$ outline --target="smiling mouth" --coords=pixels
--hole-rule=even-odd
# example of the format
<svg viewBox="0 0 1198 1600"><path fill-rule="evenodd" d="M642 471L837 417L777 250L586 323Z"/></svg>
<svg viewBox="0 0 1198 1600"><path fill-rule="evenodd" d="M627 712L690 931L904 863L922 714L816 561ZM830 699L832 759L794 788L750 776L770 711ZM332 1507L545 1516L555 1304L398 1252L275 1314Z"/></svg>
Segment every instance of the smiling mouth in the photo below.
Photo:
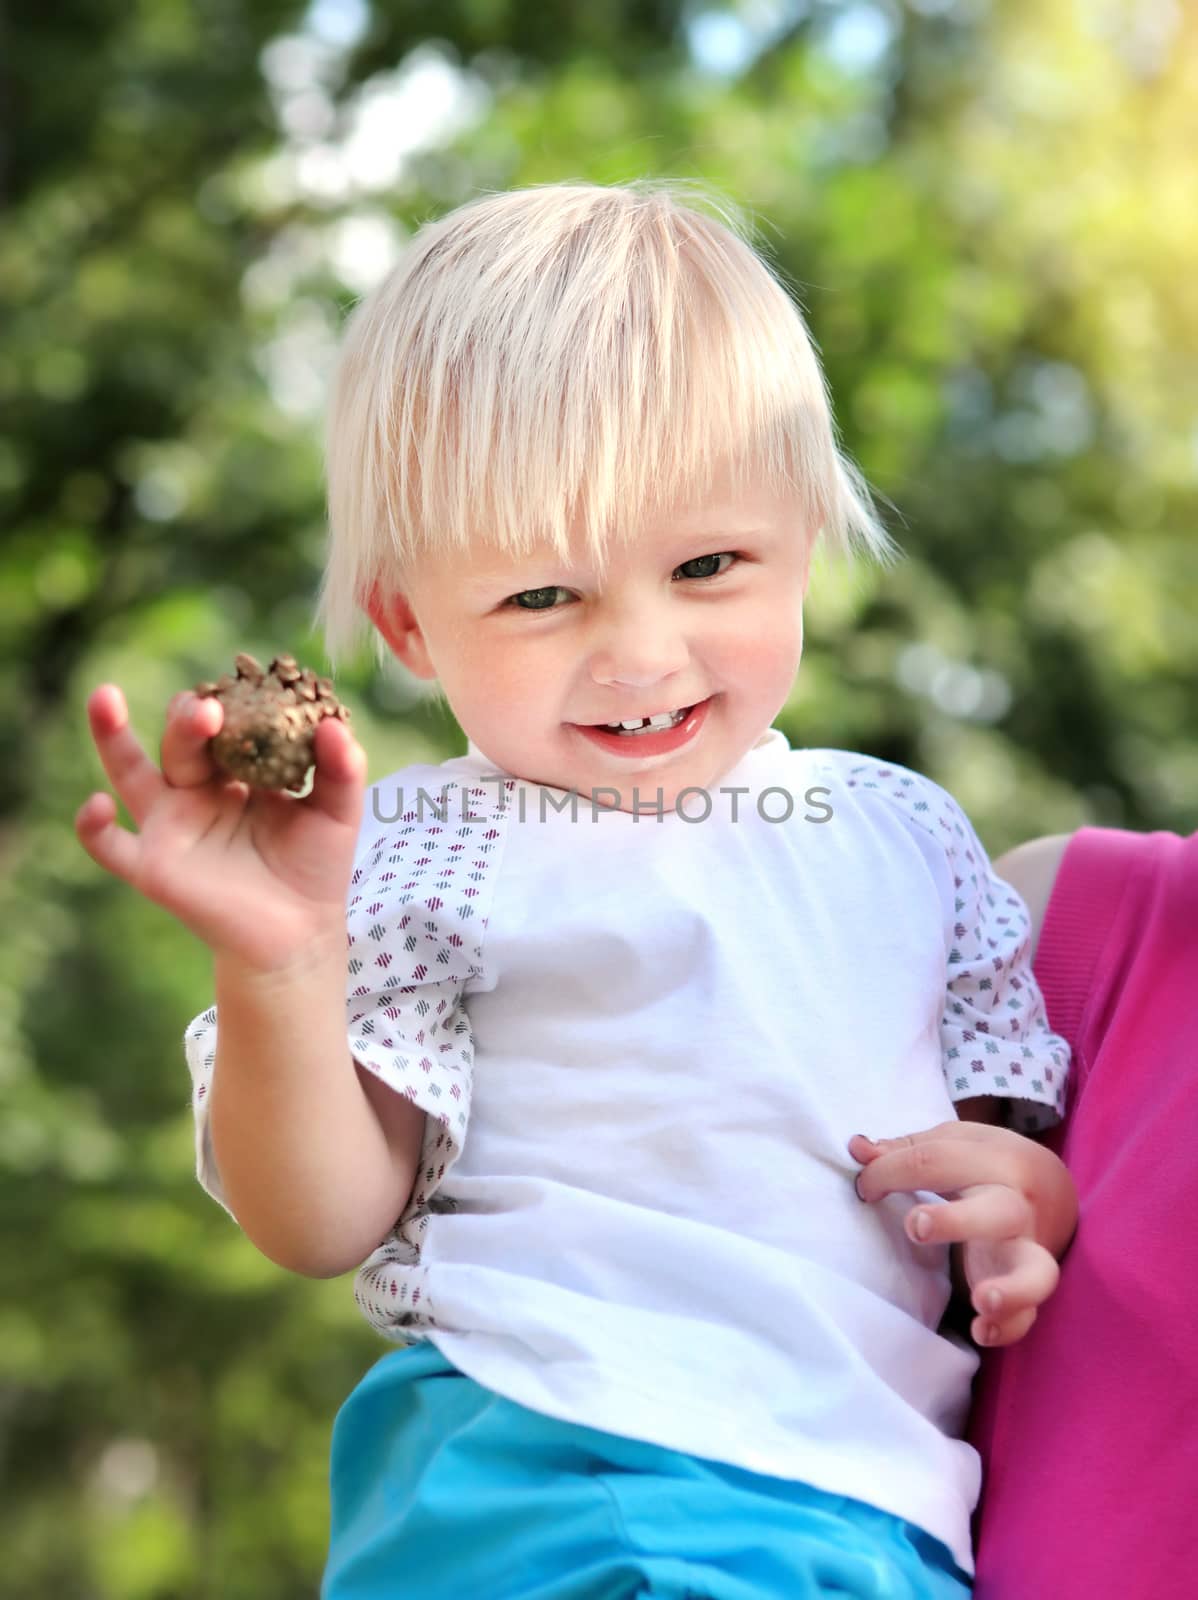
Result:
<svg viewBox="0 0 1198 1600"><path fill-rule="evenodd" d="M662 732L678 726L695 707L686 706L671 712L660 713L638 719L632 719L614 723L600 723L592 725L610 733L632 737L653 732Z"/></svg>

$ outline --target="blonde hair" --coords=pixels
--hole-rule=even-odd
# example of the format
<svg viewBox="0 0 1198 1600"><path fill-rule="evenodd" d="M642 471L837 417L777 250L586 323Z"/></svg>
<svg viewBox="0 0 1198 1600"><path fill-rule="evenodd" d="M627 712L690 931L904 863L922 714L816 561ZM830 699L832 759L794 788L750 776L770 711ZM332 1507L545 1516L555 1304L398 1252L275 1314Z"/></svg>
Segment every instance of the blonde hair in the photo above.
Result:
<svg viewBox="0 0 1198 1600"><path fill-rule="evenodd" d="M629 537L649 510L705 489L722 460L731 463L734 484L752 470L778 490L798 492L807 531L836 550L887 556L892 548L859 474L838 449L822 372L797 304L749 241L745 220L726 202L680 184L646 180L624 185L557 184L489 195L423 227L392 274L356 309L348 327L334 384L327 441L330 543L318 611L332 659L358 641L371 588L401 588L404 570L425 551L468 550L479 537L515 553L546 537L564 557L574 528L601 562L613 537Z"/></svg>

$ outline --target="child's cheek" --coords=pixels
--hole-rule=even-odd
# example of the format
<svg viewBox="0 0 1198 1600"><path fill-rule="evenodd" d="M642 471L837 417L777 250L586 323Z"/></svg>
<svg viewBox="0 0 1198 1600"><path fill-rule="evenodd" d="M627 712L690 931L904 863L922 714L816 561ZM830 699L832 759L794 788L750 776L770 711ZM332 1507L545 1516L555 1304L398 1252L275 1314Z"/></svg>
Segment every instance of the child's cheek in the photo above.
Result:
<svg viewBox="0 0 1198 1600"><path fill-rule="evenodd" d="M775 616L771 625L755 630L742 630L735 639L729 639L726 648L729 668L747 689L757 688L763 694L788 694L801 657L803 637L801 621Z"/></svg>

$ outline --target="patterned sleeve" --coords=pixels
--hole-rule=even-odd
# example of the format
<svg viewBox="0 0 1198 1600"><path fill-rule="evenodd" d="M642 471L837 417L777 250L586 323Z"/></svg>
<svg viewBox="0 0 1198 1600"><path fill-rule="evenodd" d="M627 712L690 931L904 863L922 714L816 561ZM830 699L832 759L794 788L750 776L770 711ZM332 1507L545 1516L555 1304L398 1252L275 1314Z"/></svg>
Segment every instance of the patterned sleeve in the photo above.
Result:
<svg viewBox="0 0 1198 1600"><path fill-rule="evenodd" d="M429 826L414 812L405 812L391 829L364 833L347 903L346 1029L351 1054L358 1063L427 1113L421 1161L410 1202L390 1238L403 1256L415 1260L433 1195L461 1151L470 1109L473 1045L463 1001L467 985L482 976L482 892L491 877L499 831L488 814L469 814L469 821L455 827L455 816ZM217 1010L212 1006L191 1022L185 1033L185 1052L192 1079L198 1178L208 1193L228 1208L212 1154L207 1105L216 1052ZM479 805L489 797L479 788Z"/></svg>
<svg viewBox="0 0 1198 1600"><path fill-rule="evenodd" d="M1063 1115L1070 1054L1068 1043L1050 1029L1042 995L1031 968L1031 918L1017 891L997 876L966 815L948 793L928 779L900 767L862 763L849 769L851 786L883 793L942 850L947 870L944 878L947 956L946 1004L941 1026L944 1072L953 1101L991 1095L1007 1101L1008 1124L1018 1132L1031 1133L1053 1126Z"/></svg>
<svg viewBox="0 0 1198 1600"><path fill-rule="evenodd" d="M184 1032L184 1051L191 1078L192 1090L191 1100L194 1120L197 1178L205 1190L225 1208L229 1209L213 1156L208 1110L208 1098L214 1067L216 1043L216 1009L213 1005L193 1019Z"/></svg>

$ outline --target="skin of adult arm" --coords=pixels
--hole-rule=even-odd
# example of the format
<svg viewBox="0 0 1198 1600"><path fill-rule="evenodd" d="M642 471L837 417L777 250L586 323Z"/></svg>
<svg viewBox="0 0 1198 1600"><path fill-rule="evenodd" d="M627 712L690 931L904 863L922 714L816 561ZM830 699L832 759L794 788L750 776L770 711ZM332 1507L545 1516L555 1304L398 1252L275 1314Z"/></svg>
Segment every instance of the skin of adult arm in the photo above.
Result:
<svg viewBox="0 0 1198 1600"><path fill-rule="evenodd" d="M355 1063L347 1047L344 1019L345 957L343 931L324 948L314 948L292 967L267 973L215 959L215 993L220 1022L209 1109L213 1153L228 1206L253 1244L278 1265L310 1277L331 1278L358 1266L390 1231L408 1203L419 1159L425 1113Z"/></svg>
<svg viewBox="0 0 1198 1600"><path fill-rule="evenodd" d="M1072 835L1061 834L1034 839L1015 847L997 859L993 864L996 874L1015 888L1024 900L1031 916L1032 930L1031 955L1035 954L1044 918L1060 864Z"/></svg>

